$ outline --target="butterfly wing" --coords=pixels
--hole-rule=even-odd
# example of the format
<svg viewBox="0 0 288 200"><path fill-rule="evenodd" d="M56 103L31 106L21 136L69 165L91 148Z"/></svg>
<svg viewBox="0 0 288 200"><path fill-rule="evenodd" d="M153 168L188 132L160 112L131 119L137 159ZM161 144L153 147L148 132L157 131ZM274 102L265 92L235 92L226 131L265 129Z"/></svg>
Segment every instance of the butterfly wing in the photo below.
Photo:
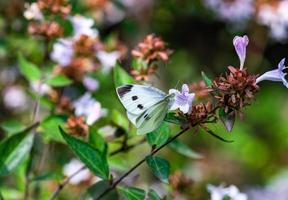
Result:
<svg viewBox="0 0 288 200"><path fill-rule="evenodd" d="M170 100L170 96L166 96L163 100L154 105L149 108L139 116L136 120L136 125L138 132L137 132L139 135L148 133L153 131L159 127L161 123L164 119L168 111Z"/></svg>
<svg viewBox="0 0 288 200"><path fill-rule="evenodd" d="M163 100L167 96L165 93L158 89L151 86L139 85L123 85L125 86L121 86L116 89L117 93L118 96L121 102L129 114L131 114L131 119L136 116L138 116L143 113L149 108L159 102ZM128 114L128 118L130 119L129 116Z"/></svg>

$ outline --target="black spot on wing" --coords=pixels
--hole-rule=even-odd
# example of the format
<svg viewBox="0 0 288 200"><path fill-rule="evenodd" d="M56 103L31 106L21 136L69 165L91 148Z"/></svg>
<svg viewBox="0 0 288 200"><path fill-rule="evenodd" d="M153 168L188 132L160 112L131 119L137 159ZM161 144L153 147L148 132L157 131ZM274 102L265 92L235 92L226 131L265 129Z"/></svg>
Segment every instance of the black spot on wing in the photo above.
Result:
<svg viewBox="0 0 288 200"><path fill-rule="evenodd" d="M134 101L138 99L138 97L136 96L132 96L132 100Z"/></svg>
<svg viewBox="0 0 288 200"><path fill-rule="evenodd" d="M145 114L144 117L145 120L148 120L152 118L147 115L149 114Z"/></svg>
<svg viewBox="0 0 288 200"><path fill-rule="evenodd" d="M127 85L117 88L117 92L118 94L121 98L126 94L131 91L131 90L133 86L134 85Z"/></svg>
<svg viewBox="0 0 288 200"><path fill-rule="evenodd" d="M138 104L137 107L142 110L144 108L142 104Z"/></svg>

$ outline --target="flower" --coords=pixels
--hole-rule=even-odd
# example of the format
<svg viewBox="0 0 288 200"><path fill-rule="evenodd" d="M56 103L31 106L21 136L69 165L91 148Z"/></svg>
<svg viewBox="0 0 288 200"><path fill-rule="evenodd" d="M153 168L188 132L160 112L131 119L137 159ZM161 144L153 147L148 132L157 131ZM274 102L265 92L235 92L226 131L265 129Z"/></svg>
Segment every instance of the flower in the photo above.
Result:
<svg viewBox="0 0 288 200"><path fill-rule="evenodd" d="M22 88L21 88L18 86L10 86L3 91L3 102L6 107L11 109L23 111L24 110L28 107L27 106L28 99Z"/></svg>
<svg viewBox="0 0 288 200"><path fill-rule="evenodd" d="M93 38L97 37L98 35L98 30L92 28L92 27L94 24L94 23L93 19L89 18L86 18L82 16L78 15L70 17L70 20L72 24L74 32L74 37L78 38L79 36L84 35L89 36Z"/></svg>
<svg viewBox="0 0 288 200"><path fill-rule="evenodd" d="M96 54L96 55L100 62L103 68L104 73L105 72L109 72L111 68L113 68L115 65L120 56L120 53L118 51L108 52L102 51L98 51Z"/></svg>
<svg viewBox="0 0 288 200"><path fill-rule="evenodd" d="M65 165L64 166L63 170L63 174L68 177L69 177L75 173L78 170L82 167L84 166L82 162L77 159L72 159L70 162ZM82 182L87 181L92 178L91 177L92 175L88 169L84 169L72 177L69 181L70 184L77 185L81 183Z"/></svg>
<svg viewBox="0 0 288 200"><path fill-rule="evenodd" d="M272 70L265 73L256 79L256 83L258 83L264 80L275 81L277 81L282 82L288 89L288 83L287 70L288 68L286 67L285 66L285 58L284 58L279 62L278 67L278 69Z"/></svg>
<svg viewBox="0 0 288 200"><path fill-rule="evenodd" d="M24 12L24 17L28 20L33 20L31 19L42 21L44 18L42 13L37 3L33 3L29 5L29 4L26 3L25 6L26 10Z"/></svg>
<svg viewBox="0 0 288 200"><path fill-rule="evenodd" d="M187 84L184 84L183 83L181 92L175 89L171 89L169 90L169 94L174 94L174 98L171 105L170 110L175 110L179 108L181 112L182 111L185 114L189 112L191 108L193 100L194 100L195 94L193 93L189 93L189 88Z"/></svg>
<svg viewBox="0 0 288 200"><path fill-rule="evenodd" d="M208 190L211 195L211 200L224 200L225 197L229 197L230 200L248 200L247 195L243 193L240 193L239 189L236 186L232 185L226 188L221 185L217 187L209 184L207 187Z"/></svg>
<svg viewBox="0 0 288 200"><path fill-rule="evenodd" d="M92 125L95 122L100 118L106 115L106 109L102 109L100 103L94 99L92 97L91 93L86 92L84 95L74 102L75 111L75 115L78 116L83 116L86 118L86 122L88 125Z"/></svg>
<svg viewBox="0 0 288 200"><path fill-rule="evenodd" d="M83 79L83 84L86 88L86 89L90 91L94 91L98 89L99 87L99 82L95 79L89 76L85 76Z"/></svg>
<svg viewBox="0 0 288 200"><path fill-rule="evenodd" d="M77 117L73 116L71 116L67 119L66 128L68 129L68 133L72 135L82 137L86 137L88 134L89 127L88 126L85 122L85 118L82 116Z"/></svg>
<svg viewBox="0 0 288 200"><path fill-rule="evenodd" d="M46 21L42 23L34 22L36 23L30 23L28 27L28 30L29 34L34 35L45 37L49 39L56 38L57 38L63 35L64 31L63 27L62 27L55 21L50 21L52 22Z"/></svg>
<svg viewBox="0 0 288 200"><path fill-rule="evenodd" d="M59 39L58 42L53 45L53 49L50 56L51 56L51 59L62 66L66 66L70 64L74 55L73 45L73 41L69 39Z"/></svg>
<svg viewBox="0 0 288 200"><path fill-rule="evenodd" d="M233 44L234 46L240 61L240 70L242 70L244 66L244 64L246 57L246 48L249 42L249 40L247 36L245 34L243 37L239 36L235 36L233 40Z"/></svg>
<svg viewBox="0 0 288 200"><path fill-rule="evenodd" d="M36 92L42 96L49 93L49 90L50 92L52 88L47 84L43 83L40 82L42 81L37 80L35 81L30 82L30 86L32 89L32 90Z"/></svg>

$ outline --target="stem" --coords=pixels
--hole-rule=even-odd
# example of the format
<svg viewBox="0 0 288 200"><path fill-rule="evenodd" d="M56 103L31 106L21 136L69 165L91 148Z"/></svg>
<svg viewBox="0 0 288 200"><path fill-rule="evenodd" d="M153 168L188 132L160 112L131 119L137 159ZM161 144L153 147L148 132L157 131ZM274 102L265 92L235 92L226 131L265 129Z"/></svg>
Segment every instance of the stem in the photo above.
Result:
<svg viewBox="0 0 288 200"><path fill-rule="evenodd" d="M188 127L182 130L174 136L172 137L159 147L146 156L136 164L128 171L117 180L109 187L100 194L96 199L97 200L101 199L102 198L115 188L120 182L136 169L145 162L147 156L151 156L157 153L158 152L167 145L173 141L181 135L190 129L190 127Z"/></svg>

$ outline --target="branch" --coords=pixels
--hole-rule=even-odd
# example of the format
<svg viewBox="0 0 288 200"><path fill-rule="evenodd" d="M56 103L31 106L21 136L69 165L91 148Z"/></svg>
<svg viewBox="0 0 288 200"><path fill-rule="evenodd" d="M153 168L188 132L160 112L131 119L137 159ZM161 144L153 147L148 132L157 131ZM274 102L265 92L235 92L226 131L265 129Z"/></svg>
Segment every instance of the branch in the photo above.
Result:
<svg viewBox="0 0 288 200"><path fill-rule="evenodd" d="M128 171L117 180L109 187L100 194L96 200L98 200L102 198L111 191L125 178L136 169L145 162L147 156L151 156L155 154L167 145L173 141L181 135L190 129L190 127L188 127L182 130L159 147L154 150L149 154L146 156L136 164Z"/></svg>

